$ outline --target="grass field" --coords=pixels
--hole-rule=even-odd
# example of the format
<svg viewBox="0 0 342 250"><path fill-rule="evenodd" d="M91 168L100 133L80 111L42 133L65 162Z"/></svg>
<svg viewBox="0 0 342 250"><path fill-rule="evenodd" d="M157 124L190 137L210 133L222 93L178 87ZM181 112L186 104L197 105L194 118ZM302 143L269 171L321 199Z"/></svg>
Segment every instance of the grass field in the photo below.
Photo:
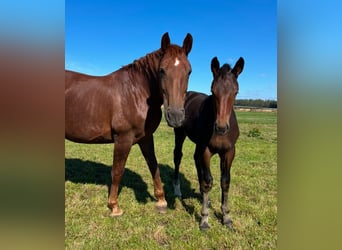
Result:
<svg viewBox="0 0 342 250"><path fill-rule="evenodd" d="M97 145L78 144L65 140L65 249L275 249L277 240L277 113L249 112L236 112L240 130L240 136L236 146L236 156L232 166L229 199L230 215L233 222L234 230L221 226L220 193L220 180L219 159L217 155L211 159L211 169L214 180L214 185L210 193L211 205L209 217L210 229L204 232L199 229L201 202L193 158L194 146L187 138L183 147L183 157L180 169L181 187L183 196L182 200L174 197L172 184L173 176L173 152L174 140L173 129L167 126L164 118L154 136L157 158L160 166L161 176L168 205L167 213L163 215L156 212L151 175L137 145L133 146L127 162L124 176L120 188L119 203L124 212L123 216L116 218L109 217L110 211L107 207L108 188L113 154L113 144Z"/></svg>

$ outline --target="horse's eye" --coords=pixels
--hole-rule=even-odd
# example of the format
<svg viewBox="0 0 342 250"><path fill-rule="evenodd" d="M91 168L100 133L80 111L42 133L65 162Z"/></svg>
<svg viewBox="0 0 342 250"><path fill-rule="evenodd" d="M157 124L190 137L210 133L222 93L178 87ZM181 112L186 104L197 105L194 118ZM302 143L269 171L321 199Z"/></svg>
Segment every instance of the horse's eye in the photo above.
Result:
<svg viewBox="0 0 342 250"><path fill-rule="evenodd" d="M189 77L192 72L192 70L191 69L188 73L188 75Z"/></svg>
<svg viewBox="0 0 342 250"><path fill-rule="evenodd" d="M161 68L159 70L159 74L160 76L164 76L165 74L165 70Z"/></svg>

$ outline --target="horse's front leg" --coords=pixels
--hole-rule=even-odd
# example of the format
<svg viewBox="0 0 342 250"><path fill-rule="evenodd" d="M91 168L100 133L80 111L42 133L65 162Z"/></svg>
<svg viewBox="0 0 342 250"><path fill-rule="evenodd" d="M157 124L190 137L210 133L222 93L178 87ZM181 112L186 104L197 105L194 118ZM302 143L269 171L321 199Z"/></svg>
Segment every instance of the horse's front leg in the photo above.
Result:
<svg viewBox="0 0 342 250"><path fill-rule="evenodd" d="M174 188L174 192L175 196L177 196L181 198L182 194L180 189L179 170L180 165L182 157L182 148L184 141L186 137L185 132L183 128L176 128L174 129L175 139L174 158L174 164L175 168L174 175L174 182L173 184Z"/></svg>
<svg viewBox="0 0 342 250"><path fill-rule="evenodd" d="M201 185L201 191L203 196L202 207L201 213L202 217L200 224L200 229L203 230L210 228L210 225L208 220L209 216L209 191L211 190L213 183L213 179L210 170L210 159L212 155L207 147L203 151L198 147L196 147L196 151L195 155L196 161L196 166L198 163L197 169L199 170L203 170L198 174L202 174L203 175L198 178L201 179L200 187Z"/></svg>
<svg viewBox="0 0 342 250"><path fill-rule="evenodd" d="M164 193L161 181L159 167L156 159L154 147L153 135L152 135L145 137L139 141L139 145L142 153L147 163L153 179L154 187L154 194L157 199L157 202L156 207L160 214L161 213L166 213L167 204Z"/></svg>
<svg viewBox="0 0 342 250"><path fill-rule="evenodd" d="M227 226L228 227L232 227L232 221L229 217L228 215L229 211L228 200L228 196L230 181L230 173L231 165L235 155L235 147L233 147L225 153L220 154L221 180L221 209L223 217L222 220L222 224Z"/></svg>
<svg viewBox="0 0 342 250"><path fill-rule="evenodd" d="M108 207L112 210L110 216L116 217L117 216L121 216L123 212L120 208L118 202L118 191L119 187L124 171L126 161L129 153L132 146L132 140L130 136L115 136L114 152L114 156L112 169L111 173L112 177L112 182L108 202Z"/></svg>

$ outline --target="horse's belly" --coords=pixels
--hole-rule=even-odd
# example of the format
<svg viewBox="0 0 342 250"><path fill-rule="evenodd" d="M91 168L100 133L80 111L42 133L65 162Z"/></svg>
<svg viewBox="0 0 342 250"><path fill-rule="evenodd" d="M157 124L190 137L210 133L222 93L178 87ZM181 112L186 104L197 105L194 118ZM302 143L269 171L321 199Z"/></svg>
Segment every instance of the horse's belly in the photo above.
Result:
<svg viewBox="0 0 342 250"><path fill-rule="evenodd" d="M68 130L66 128L65 138L71 141L81 143L113 143L114 141L111 133L109 130L108 132L100 131L78 130L80 131Z"/></svg>
<svg viewBox="0 0 342 250"><path fill-rule="evenodd" d="M79 116L80 113L71 113L66 112L65 123L65 138L72 141L82 143L109 143L113 142L112 130L109 122L98 120L97 121L86 116Z"/></svg>

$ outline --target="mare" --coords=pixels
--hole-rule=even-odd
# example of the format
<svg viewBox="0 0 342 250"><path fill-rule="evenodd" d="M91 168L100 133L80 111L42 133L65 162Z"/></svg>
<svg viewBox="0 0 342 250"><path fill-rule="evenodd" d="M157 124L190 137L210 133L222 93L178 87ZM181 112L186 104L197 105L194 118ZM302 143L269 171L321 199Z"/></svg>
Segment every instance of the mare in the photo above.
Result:
<svg viewBox="0 0 342 250"><path fill-rule="evenodd" d="M220 158L221 180L221 189L222 193L221 204L221 209L223 216L222 223L231 228L232 222L228 215L228 193L230 181L230 168L235 155L235 144L239 135L239 130L237 120L233 108L234 101L238 91L238 85L237 78L242 71L244 66L244 59L240 57L232 69L228 64L224 64L221 68L217 57L214 57L211 62L211 70L213 74L213 79L211 87L212 95L207 95L195 92L188 92L186 97L185 106L185 111L186 119L182 126L178 128L174 128L175 137L174 160L175 168L174 183L175 195L181 196L179 180L179 168L181 161L183 143L187 135L196 145L194 158L197 171L201 194L203 195L202 208L201 212L202 218L200 224L200 229L206 229L210 227L208 220L209 210L208 211L209 193L213 184L213 179L210 170L210 160L213 155L217 153Z"/></svg>
<svg viewBox="0 0 342 250"><path fill-rule="evenodd" d="M185 118L184 107L185 99L191 67L187 57L192 47L192 36L188 33L184 39L182 47L170 43L169 34L165 33L161 40L161 48L105 76L92 76L66 70L65 81L65 137L69 140L80 143L114 143L114 154L111 174L112 178L108 201L108 206L111 210L111 216L119 216L123 213L118 203L118 190L124 171L126 161L132 145L138 144L150 170L154 185L154 194L157 199L156 207L161 214L166 212L167 204L162 186L158 164L156 159L154 147L153 134L160 123L162 115L161 106L164 105L165 113L165 119L170 127L180 127Z"/></svg>

